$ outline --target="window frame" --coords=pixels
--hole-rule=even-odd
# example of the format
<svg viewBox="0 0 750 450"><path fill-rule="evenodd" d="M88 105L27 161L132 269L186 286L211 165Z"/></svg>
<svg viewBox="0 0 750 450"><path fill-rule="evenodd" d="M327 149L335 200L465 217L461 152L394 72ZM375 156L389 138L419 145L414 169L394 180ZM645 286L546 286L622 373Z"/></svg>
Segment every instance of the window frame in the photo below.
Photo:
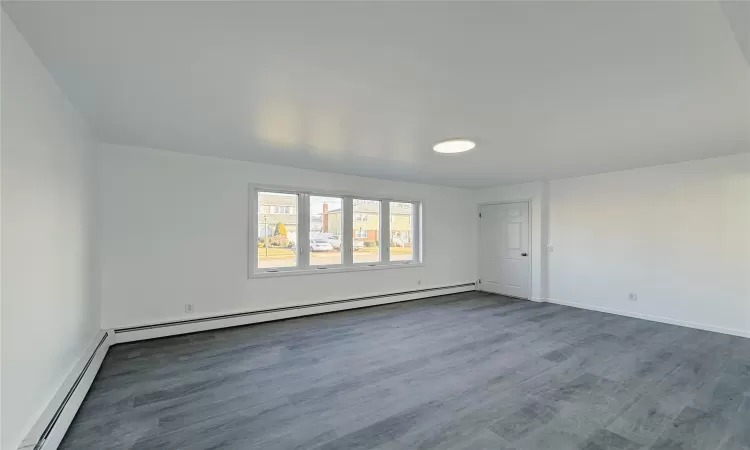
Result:
<svg viewBox="0 0 750 450"><path fill-rule="evenodd" d="M401 196L393 198L358 192L339 192L314 189L271 186L250 184L248 195L249 214L248 235L248 279L295 275L307 275L319 273L333 273L414 267L424 266L422 248L423 230L422 217L424 204L422 200L405 198ZM258 196L259 192L297 195L297 265L293 267L260 268L257 248L258 232ZM299 244L310 240L310 200L311 196L332 197L342 198L342 227L340 231L342 259L340 264L322 265L311 265L309 247ZM376 263L367 262L353 263L353 248L355 237L353 199L380 201L380 224L379 235L380 261ZM390 261L390 202L409 203L413 204L412 230L413 234L413 259L404 261Z"/></svg>
<svg viewBox="0 0 750 450"><path fill-rule="evenodd" d="M312 250L308 248L307 255L307 269L312 270L322 270L337 269L345 266L346 262L345 261L344 252L345 250L344 241L341 235L338 235L341 241L340 256L340 262L335 264L312 264ZM345 197L338 195L323 195L316 193L309 192L305 194L305 199L308 216L306 225L308 237L310 236L310 221L311 215L309 210L311 197L336 198L341 198L341 231L344 231L344 225Z"/></svg>
<svg viewBox="0 0 750 450"><path fill-rule="evenodd" d="M254 190L254 197L252 205L251 215L255 222L252 226L253 234L248 246L248 250L250 254L249 260L253 262L251 268L259 273L276 273L291 272L300 270L302 263L302 255L303 250L300 246L302 232L300 226L301 210L305 207L301 204L302 197L299 193L291 190L258 188ZM284 194L297 196L297 206L296 210L297 220L297 240L298 252L296 256L296 265L292 267L288 267L258 268L259 261L258 257L257 246L259 226L258 197L261 192L271 194ZM308 231L307 238L309 242L309 224L305 227ZM255 252L250 250L251 245L255 245ZM279 213L273 213L269 212L268 214L281 214Z"/></svg>
<svg viewBox="0 0 750 450"><path fill-rule="evenodd" d="M352 209L346 214L351 216L353 222L351 242L352 248L352 267L375 267L379 265L383 265L383 245L382 245L384 233L383 232L383 211L386 201L378 198L374 198L371 196L351 196L352 204ZM379 235L378 244L378 249L380 250L378 262L354 262L354 243L356 230L355 229L357 221L355 220L357 214L361 216L369 217L370 213L356 213L355 214L353 202L354 200L371 201L379 202L380 205L378 213L379 217L379 226L378 231ZM366 222L367 220L361 221Z"/></svg>
<svg viewBox="0 0 750 450"><path fill-rule="evenodd" d="M389 226L392 225L392 217L390 213L390 203L397 203L412 204L412 209L411 224L410 231L412 243L412 258L408 260L404 260L390 261L390 253L389 256L389 263L394 264L412 264L416 261L421 262L421 236L418 232L421 226L421 203L419 202L391 200L388 205L389 209ZM388 233L389 231L389 252L390 250L391 231L389 227Z"/></svg>

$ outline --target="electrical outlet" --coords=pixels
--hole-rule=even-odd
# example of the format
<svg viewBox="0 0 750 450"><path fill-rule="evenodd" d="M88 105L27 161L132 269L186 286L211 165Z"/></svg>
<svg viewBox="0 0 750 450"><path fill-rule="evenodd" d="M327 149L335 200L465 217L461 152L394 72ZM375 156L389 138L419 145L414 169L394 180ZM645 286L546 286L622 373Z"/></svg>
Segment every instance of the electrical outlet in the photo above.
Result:
<svg viewBox="0 0 750 450"><path fill-rule="evenodd" d="M548 247L548 251L550 252L554 252L554 247L555 246L551 245L546 246Z"/></svg>
<svg viewBox="0 0 750 450"><path fill-rule="evenodd" d="M192 313L194 309L194 305L190 303L186 304L185 305L185 313Z"/></svg>
<svg viewBox="0 0 750 450"><path fill-rule="evenodd" d="M637 301L637 295L634 293L630 293L628 299L631 301Z"/></svg>

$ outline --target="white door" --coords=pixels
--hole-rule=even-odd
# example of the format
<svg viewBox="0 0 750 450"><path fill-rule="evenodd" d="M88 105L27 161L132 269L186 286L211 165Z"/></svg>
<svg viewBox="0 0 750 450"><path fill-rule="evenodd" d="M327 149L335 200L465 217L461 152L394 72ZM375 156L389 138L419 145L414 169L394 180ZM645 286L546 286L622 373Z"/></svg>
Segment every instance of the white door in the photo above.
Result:
<svg viewBox="0 0 750 450"><path fill-rule="evenodd" d="M480 276L479 289L485 291L516 297L529 299L530 295L529 288L530 267L529 240L529 202L488 205L481 205L480 210L479 274Z"/></svg>

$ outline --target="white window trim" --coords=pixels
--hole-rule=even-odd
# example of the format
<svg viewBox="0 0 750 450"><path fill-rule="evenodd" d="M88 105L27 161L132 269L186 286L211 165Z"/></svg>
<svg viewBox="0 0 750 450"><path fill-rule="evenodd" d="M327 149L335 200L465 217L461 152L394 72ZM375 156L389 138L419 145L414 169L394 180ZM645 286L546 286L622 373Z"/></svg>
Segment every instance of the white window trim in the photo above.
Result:
<svg viewBox="0 0 750 450"><path fill-rule="evenodd" d="M379 243L380 256L379 261L373 262L360 262L358 263L353 261L354 257L354 251L352 246L352 267L360 267L370 268L385 265L382 256L382 248L383 234L382 230L383 216L382 212L384 200L370 196L351 196L352 204L354 199L366 201L376 201L380 203L379 214L380 227L378 231L380 235L378 245ZM353 245L355 231L352 227L352 243ZM355 214L353 210L353 204L350 215L354 218ZM353 225L355 228L357 223L355 220ZM366 213L359 213L362 214L370 215Z"/></svg>
<svg viewBox="0 0 750 450"><path fill-rule="evenodd" d="M344 267L345 263L344 253L344 237L340 233L339 237L342 241L342 243L340 263L332 264L311 264L312 251L308 249L308 255L305 261L307 265L306 268L300 270L314 271L323 270L327 271L331 269L336 269ZM308 236L308 241L309 243L310 210L309 212L310 197L323 197L340 198L342 201L342 219L345 212L345 202L343 196L337 195L320 194L313 192L305 192L304 194L300 193L301 198L304 195L306 212L307 216L305 220Z"/></svg>
<svg viewBox="0 0 750 450"><path fill-rule="evenodd" d="M391 200L391 202L404 203L411 203L412 205L411 235L412 241L412 259L408 260L390 261L390 255L388 255L390 264L402 265L421 264L422 259L421 248L421 214L421 202ZM391 223L389 210L389 217L388 222L389 226L388 233L388 248L390 251L390 241L391 237L390 228Z"/></svg>
<svg viewBox="0 0 750 450"><path fill-rule="evenodd" d="M422 238L422 212L425 203L420 200L401 198L387 198L351 192L329 192L318 190L271 186L249 185L248 266L248 278L262 278L295 275L307 275L325 273L333 273L413 267L423 267ZM298 201L296 210L297 218L297 267L258 268L258 253L257 249L258 231L258 192L292 194L297 195ZM342 231L339 235L342 240L342 260L341 264L325 265L310 265L309 249L301 243L309 242L310 230L310 220L309 201L311 196L336 197L342 198ZM353 263L354 220L353 205L353 198L380 201L380 262L374 262ZM412 221L413 247L413 259L405 261L390 261L390 202L412 203L414 205Z"/></svg>
<svg viewBox="0 0 750 450"><path fill-rule="evenodd" d="M250 274L256 271L271 273L286 273L299 270L303 262L303 256L307 250L301 246L303 230L300 226L301 215L304 208L302 195L295 191L287 189L273 189L257 188L251 190L251 202L250 216L254 224L251 221L251 239L248 243L249 262ZM281 267L262 269L257 269L258 259L257 243L258 237L258 223L259 219L258 208L258 192L263 192L283 194L290 194L297 195L297 243L298 247L297 260L297 265L293 267ZM308 242L309 240L308 226L304 227ZM255 247L254 251L250 251L253 244Z"/></svg>

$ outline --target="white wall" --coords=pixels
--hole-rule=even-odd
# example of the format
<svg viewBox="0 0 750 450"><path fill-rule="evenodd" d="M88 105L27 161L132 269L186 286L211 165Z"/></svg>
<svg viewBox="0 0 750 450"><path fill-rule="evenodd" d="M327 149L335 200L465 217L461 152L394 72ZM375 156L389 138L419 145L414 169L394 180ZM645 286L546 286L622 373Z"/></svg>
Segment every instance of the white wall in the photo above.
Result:
<svg viewBox="0 0 750 450"><path fill-rule="evenodd" d="M549 256L549 300L591 308L750 336L750 154L733 156L549 182L549 242L555 249ZM637 302L627 301L630 291L637 294Z"/></svg>
<svg viewBox="0 0 750 450"><path fill-rule="evenodd" d="M530 217L531 221L531 250L532 278L531 299L537 301L543 301L546 296L546 260L544 252L546 245L546 217L547 185L543 182L528 183L477 190L474 195L475 209L479 204L500 202L531 201Z"/></svg>
<svg viewBox="0 0 750 450"><path fill-rule="evenodd" d="M92 237L91 190L94 144L87 126L71 105L6 15L2 13L2 429L2 449L14 449L20 443L98 331L100 312L92 275Z"/></svg>
<svg viewBox="0 0 750 450"><path fill-rule="evenodd" d="M471 282L476 279L476 208L470 191L450 188L355 177L238 161L182 154L159 150L109 145L100 145L98 172L98 207L102 272L103 324L105 328L145 324L199 316L313 303ZM375 196L404 197L422 200L424 211L424 267L402 268L364 272L319 274L248 280L248 187L251 183L369 194ZM194 303L195 311L189 316L184 313L185 303Z"/></svg>

